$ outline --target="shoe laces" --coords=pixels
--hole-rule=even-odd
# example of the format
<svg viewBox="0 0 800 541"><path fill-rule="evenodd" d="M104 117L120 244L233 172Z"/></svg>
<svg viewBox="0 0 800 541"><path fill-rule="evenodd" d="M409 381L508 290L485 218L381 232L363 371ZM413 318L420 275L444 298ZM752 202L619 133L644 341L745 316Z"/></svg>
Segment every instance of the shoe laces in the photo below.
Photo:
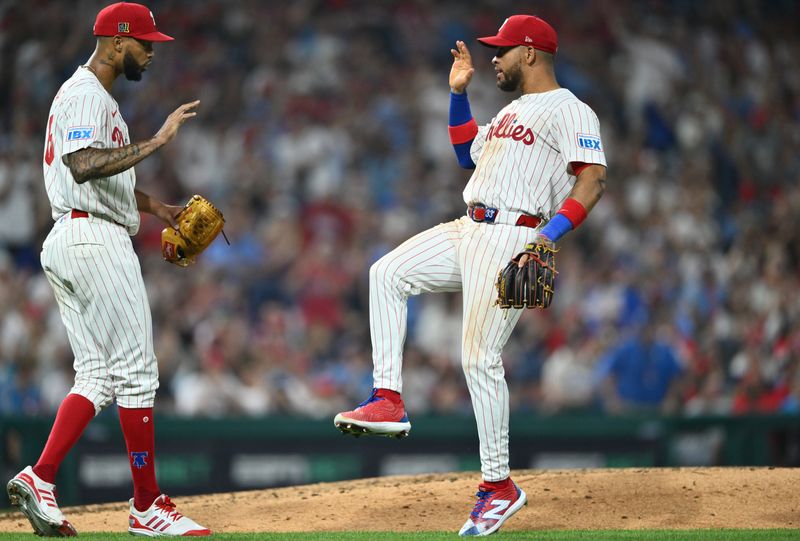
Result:
<svg viewBox="0 0 800 541"><path fill-rule="evenodd" d="M364 401L359 404L357 408L359 408L376 401L381 400L385 400L381 397L377 396L378 389L373 387L371 395Z"/></svg>
<svg viewBox="0 0 800 541"><path fill-rule="evenodd" d="M480 517L480 515L494 492L495 491L489 491L479 490L476 494L478 499L472 512L471 517L476 519Z"/></svg>
<svg viewBox="0 0 800 541"><path fill-rule="evenodd" d="M163 497L162 501L156 503L156 507L157 507L167 515L167 518L176 521L182 517L181 513L177 511L176 506L167 495Z"/></svg>

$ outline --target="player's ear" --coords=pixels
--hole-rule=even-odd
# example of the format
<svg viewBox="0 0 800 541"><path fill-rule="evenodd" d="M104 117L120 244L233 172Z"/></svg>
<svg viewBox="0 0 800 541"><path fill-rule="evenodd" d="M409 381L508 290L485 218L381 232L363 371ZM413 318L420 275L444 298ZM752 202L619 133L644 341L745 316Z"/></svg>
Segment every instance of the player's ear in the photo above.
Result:
<svg viewBox="0 0 800 541"><path fill-rule="evenodd" d="M537 54L536 56L537 50L532 47L529 46L525 48L527 49L526 53L526 63L530 66L534 65L537 59Z"/></svg>
<svg viewBox="0 0 800 541"><path fill-rule="evenodd" d="M118 35L112 38L113 41L112 44L113 47L116 52L121 53L123 49L123 37Z"/></svg>

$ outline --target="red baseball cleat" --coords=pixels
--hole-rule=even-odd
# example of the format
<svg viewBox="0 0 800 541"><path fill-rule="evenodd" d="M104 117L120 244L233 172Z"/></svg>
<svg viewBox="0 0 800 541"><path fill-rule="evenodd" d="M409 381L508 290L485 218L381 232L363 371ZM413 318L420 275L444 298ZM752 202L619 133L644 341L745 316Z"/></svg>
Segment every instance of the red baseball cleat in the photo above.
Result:
<svg viewBox="0 0 800 541"><path fill-rule="evenodd" d="M494 490L488 486L481 484L477 493L478 500L469 518L459 532L459 536L487 536L499 530L503 523L527 503L526 494L511 480L508 488L501 490Z"/></svg>
<svg viewBox="0 0 800 541"><path fill-rule="evenodd" d="M378 435L399 438L407 436L410 430L411 426L402 401L397 402L378 395L379 390L374 388L370 397L353 410L337 414L334 419L334 424L345 434L350 434L358 437L362 435Z"/></svg>

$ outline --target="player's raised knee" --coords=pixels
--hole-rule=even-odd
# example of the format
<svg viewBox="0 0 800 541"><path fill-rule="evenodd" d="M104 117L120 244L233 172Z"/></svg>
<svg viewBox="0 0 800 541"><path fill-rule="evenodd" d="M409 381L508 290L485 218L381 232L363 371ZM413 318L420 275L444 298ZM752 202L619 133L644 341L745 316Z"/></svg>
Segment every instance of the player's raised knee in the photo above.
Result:
<svg viewBox="0 0 800 541"><path fill-rule="evenodd" d="M393 287L397 282L396 273L391 271L391 260L389 256L389 253L371 265L369 273L370 284L370 288L377 287Z"/></svg>

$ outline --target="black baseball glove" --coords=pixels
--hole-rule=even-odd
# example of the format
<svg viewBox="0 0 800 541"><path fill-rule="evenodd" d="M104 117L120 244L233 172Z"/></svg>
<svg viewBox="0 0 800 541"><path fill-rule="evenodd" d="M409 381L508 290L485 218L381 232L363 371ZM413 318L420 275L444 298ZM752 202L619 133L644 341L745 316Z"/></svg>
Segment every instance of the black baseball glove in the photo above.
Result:
<svg viewBox="0 0 800 541"><path fill-rule="evenodd" d="M533 242L526 245L524 251L514 258L499 273L496 284L498 295L497 303L502 309L515 308L546 308L551 304L554 291L554 282L556 273L555 260L556 249L552 242L541 236ZM526 256L524 263L520 267L520 261Z"/></svg>

